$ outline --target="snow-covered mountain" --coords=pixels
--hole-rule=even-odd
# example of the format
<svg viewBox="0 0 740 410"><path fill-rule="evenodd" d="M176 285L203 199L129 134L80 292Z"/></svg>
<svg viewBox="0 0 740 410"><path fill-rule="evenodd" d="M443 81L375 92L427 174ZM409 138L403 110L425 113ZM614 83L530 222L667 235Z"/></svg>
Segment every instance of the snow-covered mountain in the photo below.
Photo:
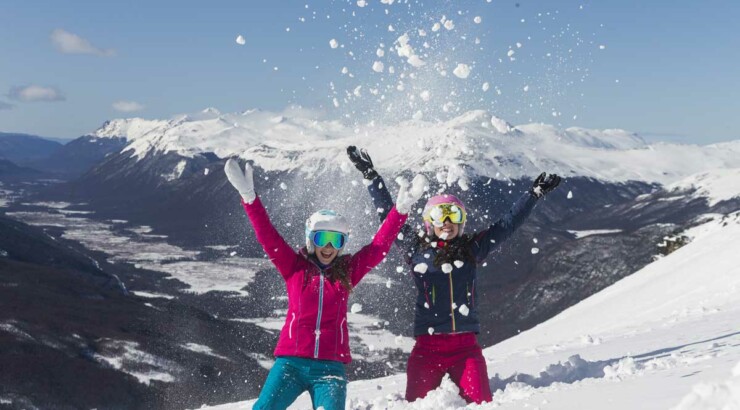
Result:
<svg viewBox="0 0 740 410"><path fill-rule="evenodd" d="M211 108L196 114L183 115L167 121L137 119L111 120L92 134L99 137L125 137L129 144L124 150L139 159L158 153L176 153L185 158L204 153L213 153L222 158L233 155L240 155L267 170L299 170L311 174L327 166L343 164L343 149L350 144L366 147L373 154L379 169L395 172L411 169L436 172L446 167L456 181L470 173L515 178L533 174L545 168L566 176L581 176L619 182L634 180L650 182L669 183L702 171L740 166L740 143L734 142L703 146L660 143L648 144L637 135L623 130L593 130L582 128L559 129L551 125L533 124L514 126L484 111L471 111L444 122L409 121L397 124L369 124L346 126L336 121L319 119L316 113L296 109L280 113L252 110L234 114L222 114Z"/></svg>
<svg viewBox="0 0 740 410"><path fill-rule="evenodd" d="M486 409L512 409L535 408L559 409L586 408L615 409L641 408L662 409L740 409L740 334L737 328L737 319L740 315L740 268L736 262L737 244L740 239L740 213L736 212L725 216L708 215L703 223L683 233L693 239L691 243L570 308L550 320L484 351L489 369L490 385L495 392L493 402L467 408ZM352 382L348 386L348 409L453 409L466 408L455 387L448 380L425 398L411 404L402 399L406 375L399 374L390 377ZM211 407L212 410L227 410L248 407L253 401ZM297 409L311 408L309 397L305 394L290 408Z"/></svg>
<svg viewBox="0 0 740 410"><path fill-rule="evenodd" d="M650 145L637 135L623 130L593 130L582 128L561 129L546 124L529 124L514 126L482 110L468 112L444 122L431 122L416 120L393 124L377 124L346 125L334 120L322 119L318 113L300 109L289 109L281 113L251 110L240 113L224 114L210 108L195 114L181 115L169 120L120 119L107 122L91 135L99 137L124 137L129 143L123 151L139 160L158 154L175 153L187 159L205 153L212 153L221 158L237 155L254 162L264 169L274 171L294 170L312 174L327 167L346 166L344 148L351 144L368 148L380 169L395 174L406 170L436 172L446 168L446 181L465 183L466 178L478 175L515 179L547 170L567 176L580 176L615 182L636 181L672 183L690 175L713 169L740 167L740 141L703 146L660 143Z"/></svg>

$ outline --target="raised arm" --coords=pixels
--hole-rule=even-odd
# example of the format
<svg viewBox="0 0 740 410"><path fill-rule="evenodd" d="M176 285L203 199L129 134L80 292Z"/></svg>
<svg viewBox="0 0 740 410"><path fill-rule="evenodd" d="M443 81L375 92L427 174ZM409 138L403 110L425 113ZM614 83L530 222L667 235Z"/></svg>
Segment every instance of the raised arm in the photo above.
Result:
<svg viewBox="0 0 740 410"><path fill-rule="evenodd" d="M394 204L393 200L385 182L374 168L372 161L367 151L359 149L354 146L349 146L347 149L348 156L358 170L362 172L365 183L381 222L385 220ZM415 239L416 234L413 228L409 224L404 224L401 229L396 241L397 246L406 253L412 252L416 242Z"/></svg>
<svg viewBox="0 0 740 410"><path fill-rule="evenodd" d="M382 261L389 251L391 246L408 216L404 214L400 214L396 208L392 206L376 234L373 238L372 242L353 255L350 264L351 280L353 286L357 285L365 275Z"/></svg>
<svg viewBox="0 0 740 410"><path fill-rule="evenodd" d="M501 244L509 238L524 222L528 217L536 204L538 199L554 189L560 184L560 177L554 174L552 174L546 177L547 173L542 173L534 182L532 188L518 199L509 210L509 211L487 229L476 234L471 242L471 249L478 263L482 263L485 258L493 249Z"/></svg>
<svg viewBox="0 0 740 410"><path fill-rule="evenodd" d="M240 194L242 198L242 204L256 233L256 237L271 261L286 281L294 271L294 266L298 257L297 253L288 245L272 224L264 207L254 190L252 167L247 163L243 173L235 159L229 159L224 167L228 180Z"/></svg>

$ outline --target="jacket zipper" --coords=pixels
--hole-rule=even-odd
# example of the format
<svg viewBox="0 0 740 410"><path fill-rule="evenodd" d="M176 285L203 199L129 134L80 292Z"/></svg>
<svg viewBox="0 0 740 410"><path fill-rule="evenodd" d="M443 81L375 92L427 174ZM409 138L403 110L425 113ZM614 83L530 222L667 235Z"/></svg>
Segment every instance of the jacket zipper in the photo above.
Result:
<svg viewBox="0 0 740 410"><path fill-rule="evenodd" d="M454 294L453 289L452 272L447 275L449 276L450 290L450 306L451 310L452 326L452 333L456 332L456 327L454 311Z"/></svg>
<svg viewBox="0 0 740 410"><path fill-rule="evenodd" d="M319 354L319 348L320 328L323 306L324 273L323 270L320 270L319 298L319 302L317 318L315 333L315 343L314 358L318 358Z"/></svg>
<svg viewBox="0 0 740 410"><path fill-rule="evenodd" d="M343 340L344 332L343 327L346 320L344 317L340 325L340 345L343 345Z"/></svg>
<svg viewBox="0 0 740 410"><path fill-rule="evenodd" d="M289 327L289 339L292 339L292 330L293 324L295 320L295 312L294 314L293 312L292 317Z"/></svg>

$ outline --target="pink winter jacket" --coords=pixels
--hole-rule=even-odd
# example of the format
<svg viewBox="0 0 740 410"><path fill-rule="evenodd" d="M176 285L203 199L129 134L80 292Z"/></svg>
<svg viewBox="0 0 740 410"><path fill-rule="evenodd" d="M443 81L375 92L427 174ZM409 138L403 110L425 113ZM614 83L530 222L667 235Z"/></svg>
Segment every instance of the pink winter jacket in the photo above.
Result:
<svg viewBox="0 0 740 410"><path fill-rule="evenodd" d="M273 226L261 201L258 197L251 205L241 201L255 231L257 239L286 282L288 297L288 308L286 320L282 328L277 346L274 352L274 356L294 356L347 363L351 361L347 320L347 308L349 293L338 281L331 283L325 276L323 271L303 253L299 253L289 246ZM353 255L349 255L349 272L353 288L373 268L383 260L408 217L398 213L394 206L374 237L372 242ZM304 287L304 275L308 269L310 278Z"/></svg>

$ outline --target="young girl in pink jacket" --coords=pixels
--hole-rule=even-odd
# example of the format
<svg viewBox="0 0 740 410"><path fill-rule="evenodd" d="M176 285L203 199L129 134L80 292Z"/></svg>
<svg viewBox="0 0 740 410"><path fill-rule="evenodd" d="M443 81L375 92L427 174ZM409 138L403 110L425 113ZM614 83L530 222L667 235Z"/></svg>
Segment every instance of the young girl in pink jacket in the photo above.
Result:
<svg viewBox="0 0 740 410"><path fill-rule="evenodd" d="M353 255L341 255L349 237L349 227L345 218L333 211L323 210L314 213L306 222L306 246L297 251L287 244L274 227L254 189L252 168L247 164L242 172L236 159L229 159L224 168L229 181L240 194L245 211L255 230L257 239L285 281L288 295L288 311L274 353L276 360L253 409L286 409L304 390L310 393L314 409L322 407L326 410L345 409L346 383L344 364L351 362L347 318L347 306L350 292L368 272L383 260L406 220L408 212L421 195L423 186L416 186L399 192L396 206L390 212L371 242Z"/></svg>

